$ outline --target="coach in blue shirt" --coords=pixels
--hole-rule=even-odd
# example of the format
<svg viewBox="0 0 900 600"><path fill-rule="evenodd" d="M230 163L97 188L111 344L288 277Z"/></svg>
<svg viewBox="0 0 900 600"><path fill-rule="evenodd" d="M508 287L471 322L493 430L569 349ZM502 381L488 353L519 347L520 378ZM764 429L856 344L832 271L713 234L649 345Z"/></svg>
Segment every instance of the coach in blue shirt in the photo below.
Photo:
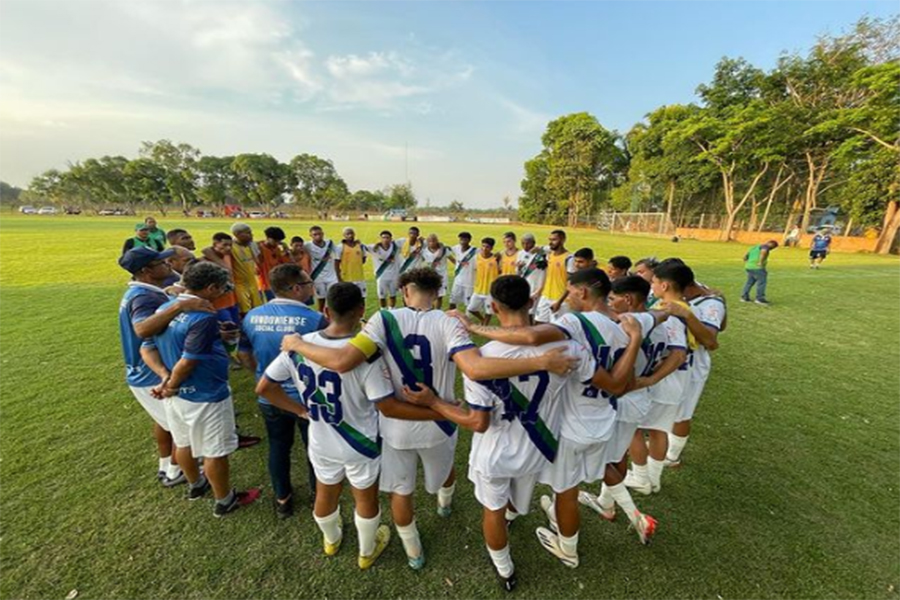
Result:
<svg viewBox="0 0 900 600"><path fill-rule="evenodd" d="M303 334L323 329L326 325L323 315L307 307L306 303L313 294L313 282L309 275L296 264L282 264L272 269L269 274L270 289L276 297L265 305L249 310L242 322L242 333L239 352L242 362L254 371L258 382L268 365L279 355L282 338L286 335L296 333ZM276 514L281 518L289 518L293 513L293 489L290 478L291 452L295 437L295 427L299 427L304 446L308 443L308 420L269 404L264 398L260 397L258 402L266 424L269 442L269 454L268 467L276 499L275 506ZM310 493L315 495L315 472L307 458L308 477ZM299 393L291 383L283 387L290 397L300 403Z"/></svg>

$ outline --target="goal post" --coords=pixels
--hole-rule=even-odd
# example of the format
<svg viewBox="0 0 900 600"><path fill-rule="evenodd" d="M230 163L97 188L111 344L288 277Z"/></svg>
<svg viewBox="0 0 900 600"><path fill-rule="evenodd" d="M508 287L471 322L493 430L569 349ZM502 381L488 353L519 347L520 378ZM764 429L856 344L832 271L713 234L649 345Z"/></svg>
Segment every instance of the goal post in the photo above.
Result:
<svg viewBox="0 0 900 600"><path fill-rule="evenodd" d="M676 229L667 213L659 212L652 213L646 212L625 213L621 212L603 212L598 216L597 225L599 230L614 233L644 235L671 236L676 234Z"/></svg>

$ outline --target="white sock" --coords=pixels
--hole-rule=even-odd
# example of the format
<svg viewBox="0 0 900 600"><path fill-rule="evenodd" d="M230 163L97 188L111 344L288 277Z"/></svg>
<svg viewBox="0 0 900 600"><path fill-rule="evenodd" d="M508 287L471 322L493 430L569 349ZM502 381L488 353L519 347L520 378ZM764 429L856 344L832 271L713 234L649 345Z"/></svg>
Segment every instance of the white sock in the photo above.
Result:
<svg viewBox="0 0 900 600"><path fill-rule="evenodd" d="M340 514L339 507L335 512L324 517L320 517L313 513L313 517L319 528L322 532L326 542L333 544L338 542L342 537Z"/></svg>
<svg viewBox="0 0 900 600"><path fill-rule="evenodd" d="M381 514L380 511L375 517L369 518L364 518L355 512L355 523L359 539L359 554L366 557L371 556L374 552L376 543L375 540L377 531L380 524Z"/></svg>
<svg viewBox="0 0 900 600"><path fill-rule="evenodd" d="M506 521L510 522L516 519L519 515L520 514L507 508L505 513L505 517Z"/></svg>
<svg viewBox="0 0 900 600"><path fill-rule="evenodd" d="M579 532L576 532L572 537L566 537L560 534L558 536L560 548L567 556L577 556L577 549Z"/></svg>
<svg viewBox="0 0 900 600"><path fill-rule="evenodd" d="M661 483L661 476L664 465L663 461L659 461L649 456L647 467L647 473L650 482L653 487L656 488L660 487Z"/></svg>
<svg viewBox="0 0 900 600"><path fill-rule="evenodd" d="M455 489L455 482L447 487L441 487L438 491L437 495L438 501L438 506L442 508L446 508L450 506L452 502L453 496Z"/></svg>
<svg viewBox="0 0 900 600"><path fill-rule="evenodd" d="M636 515L637 509L635 505L628 489L623 482L608 488L610 494L614 499L617 504L621 507L633 525L636 521Z"/></svg>
<svg viewBox="0 0 900 600"><path fill-rule="evenodd" d="M167 472L171 464L171 456L166 456L168 457L163 457L159 458L159 465L158 470L163 472Z"/></svg>
<svg viewBox="0 0 900 600"><path fill-rule="evenodd" d="M632 462L632 471L634 475L634 478L643 483L649 482L648 465L640 465Z"/></svg>
<svg viewBox="0 0 900 600"><path fill-rule="evenodd" d="M178 464L174 464L170 462L166 470L166 477L169 479L174 479L181 475L182 472L180 467Z"/></svg>
<svg viewBox="0 0 900 600"><path fill-rule="evenodd" d="M500 550L494 550L488 547L488 551L492 561L501 577L507 578L513 574L514 570L514 565L510 553L509 545Z"/></svg>
<svg viewBox="0 0 900 600"><path fill-rule="evenodd" d="M601 493L597 498L598 502L602 508L608 510L614 507L615 501L613 497L607 484L603 483L601 487Z"/></svg>
<svg viewBox="0 0 900 600"><path fill-rule="evenodd" d="M408 557L413 558L419 557L422 553L422 548L420 539L415 520L413 520L409 525L405 526L396 525L396 529Z"/></svg>
<svg viewBox="0 0 900 600"><path fill-rule="evenodd" d="M688 440L689 436L682 437L669 433L669 445L666 458L670 461L675 461L679 460L681 454Z"/></svg>

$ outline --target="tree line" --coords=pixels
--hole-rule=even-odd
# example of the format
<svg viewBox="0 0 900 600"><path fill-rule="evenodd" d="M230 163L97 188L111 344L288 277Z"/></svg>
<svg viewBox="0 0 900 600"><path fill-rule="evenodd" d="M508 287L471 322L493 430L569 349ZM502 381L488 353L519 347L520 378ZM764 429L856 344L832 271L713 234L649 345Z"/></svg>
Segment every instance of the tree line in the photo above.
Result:
<svg viewBox="0 0 900 600"><path fill-rule="evenodd" d="M396 184L377 191L361 190L351 192L331 161L312 154L299 154L285 164L268 154L242 154L226 157L205 155L189 144L161 140L156 142L143 142L137 158L131 159L121 156L106 156L73 163L65 170L51 169L34 178L25 193L4 183L4 201L12 196L19 202L43 202L80 207L151 206L163 212L174 204L187 211L196 206L213 207L234 204L264 207L273 210L287 202L320 212L355 211L382 212L391 209L415 208L417 200L410 184Z"/></svg>
<svg viewBox="0 0 900 600"><path fill-rule="evenodd" d="M739 221L749 232L786 228L798 224L805 231L816 208L839 206L849 225L881 228L878 250L887 252L900 224L900 17L884 20L862 18L848 33L821 36L806 54L782 54L775 67L766 72L741 58L724 58L716 65L712 80L697 87L699 103L660 106L623 135L605 128L589 113L568 114L551 122L543 135L541 153L526 162L518 213L522 221L575 225L601 210L666 212L675 223L693 223L699 214L719 215L724 239L730 239Z"/></svg>

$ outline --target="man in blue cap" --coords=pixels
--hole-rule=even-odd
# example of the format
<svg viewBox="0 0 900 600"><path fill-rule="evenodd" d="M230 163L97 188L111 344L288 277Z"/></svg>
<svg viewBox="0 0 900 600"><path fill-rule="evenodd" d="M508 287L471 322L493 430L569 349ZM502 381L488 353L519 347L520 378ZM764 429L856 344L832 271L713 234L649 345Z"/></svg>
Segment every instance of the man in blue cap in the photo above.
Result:
<svg viewBox="0 0 900 600"><path fill-rule="evenodd" d="M165 311L157 312L158 308L170 300L161 287L171 271L166 261L175 251L158 252L146 247L139 247L128 251L119 258L119 265L133 275L120 304L119 313L119 324L126 369L126 381L135 397L154 421L153 431L157 444L159 459L157 478L164 486L169 487L185 482L185 478L173 458L173 445L165 409L167 401L161 401L151 396L151 389L162 381L159 374L167 372L151 342L144 341L165 329L170 321L181 313L189 311L215 311L208 301L197 298L188 298L174 303ZM144 351L147 361L142 357L141 346L146 345Z"/></svg>

